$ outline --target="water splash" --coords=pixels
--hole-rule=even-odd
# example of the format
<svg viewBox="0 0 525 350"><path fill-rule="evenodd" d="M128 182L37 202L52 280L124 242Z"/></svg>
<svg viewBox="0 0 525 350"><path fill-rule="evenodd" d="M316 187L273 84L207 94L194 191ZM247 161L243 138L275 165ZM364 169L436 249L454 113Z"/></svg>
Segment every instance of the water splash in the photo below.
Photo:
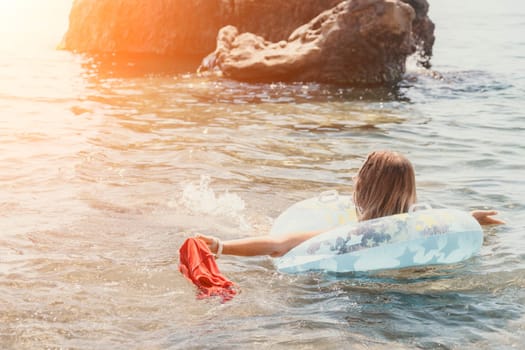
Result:
<svg viewBox="0 0 525 350"><path fill-rule="evenodd" d="M187 209L194 215L203 216L226 217L236 221L241 229L248 229L249 225L244 218L245 204L244 200L239 196L226 191L221 194L216 194L210 185L211 179L209 175L201 175L199 183L191 182L183 185L182 192L178 204Z"/></svg>

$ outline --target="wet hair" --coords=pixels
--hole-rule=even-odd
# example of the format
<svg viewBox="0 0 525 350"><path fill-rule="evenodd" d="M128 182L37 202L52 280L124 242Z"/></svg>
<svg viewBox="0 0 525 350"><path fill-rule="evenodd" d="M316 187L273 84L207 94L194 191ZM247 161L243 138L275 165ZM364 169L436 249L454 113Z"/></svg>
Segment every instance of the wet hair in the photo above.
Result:
<svg viewBox="0 0 525 350"><path fill-rule="evenodd" d="M415 173L412 165L409 160L400 154L390 151L377 151L369 154L366 160L361 167L355 180L353 197L360 221L365 220L408 212L410 206L416 202L416 194Z"/></svg>

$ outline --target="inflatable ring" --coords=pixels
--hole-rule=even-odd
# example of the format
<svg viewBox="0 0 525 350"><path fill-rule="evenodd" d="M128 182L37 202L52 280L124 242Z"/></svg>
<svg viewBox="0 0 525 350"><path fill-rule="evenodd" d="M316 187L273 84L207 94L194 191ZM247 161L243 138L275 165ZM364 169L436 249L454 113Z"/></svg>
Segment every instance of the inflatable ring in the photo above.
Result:
<svg viewBox="0 0 525 350"><path fill-rule="evenodd" d="M295 232L316 231L326 231L300 244L281 257L273 260L278 270L287 273L296 273L315 271L342 273L406 268L411 267L459 263L479 253L483 239L483 233L480 225L470 214L462 211L449 209L434 209L424 205L422 210L412 209L407 213L358 222L350 196L339 196L336 191L324 192L319 196L296 203L286 210L274 221L270 235L282 235Z"/></svg>

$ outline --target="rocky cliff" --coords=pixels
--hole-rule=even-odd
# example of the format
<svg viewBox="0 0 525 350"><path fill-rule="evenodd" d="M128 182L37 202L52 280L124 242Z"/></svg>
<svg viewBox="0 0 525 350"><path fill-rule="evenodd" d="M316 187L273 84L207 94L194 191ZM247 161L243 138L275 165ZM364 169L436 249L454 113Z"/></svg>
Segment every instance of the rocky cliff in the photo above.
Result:
<svg viewBox="0 0 525 350"><path fill-rule="evenodd" d="M375 84L398 81L404 71L406 58L419 48L421 64L428 67L434 41L434 25L428 16L429 5L426 0L169 0L75 0L70 15L69 27L60 46L64 49L81 52L102 53L129 53L192 56L199 60L220 47L222 51L218 56L216 52L205 64L219 64L226 75L235 79L256 81L266 77L269 70L277 73L269 79L293 80L298 79L352 84L358 82ZM256 60L261 55L265 57L275 56L272 63ZM288 64L276 65L280 56L281 61L288 54ZM225 48L236 49L229 51L230 56L226 59ZM249 59L243 60L250 49L252 53ZM248 69L243 69L249 61L253 65ZM318 55L319 50L326 52L322 55ZM314 68L320 64L317 74ZM293 55L302 59L294 60ZM238 49L242 41L243 49Z"/></svg>

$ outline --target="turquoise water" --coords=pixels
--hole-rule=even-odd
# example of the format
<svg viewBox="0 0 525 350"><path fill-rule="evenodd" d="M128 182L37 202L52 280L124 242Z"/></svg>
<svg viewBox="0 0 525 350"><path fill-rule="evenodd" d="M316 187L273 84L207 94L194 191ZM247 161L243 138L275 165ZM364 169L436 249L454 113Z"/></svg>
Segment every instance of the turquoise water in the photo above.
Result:
<svg viewBox="0 0 525 350"><path fill-rule="evenodd" d="M69 1L57 0L45 4L24 0L16 7L6 0L1 11L10 15L0 25L0 169L0 347L7 349L61 348L89 349L284 348L327 349L342 348L519 349L525 341L525 252L524 233L525 153L523 99L525 88L524 6L522 2L432 1L430 16L436 24L436 41L432 71L419 70L411 61L406 78L396 89L346 89L315 84L247 84L199 77L190 73L195 67L183 60L129 57L96 58L53 50L67 26ZM329 189L349 194L352 177L370 150L390 148L406 154L416 166L419 199L435 206L464 209L487 208L498 210L506 225L486 228L480 255L459 265L364 275L329 276L314 274L291 276L278 273L269 258L220 258L220 269L240 286L241 293L228 303L195 300L196 291L178 272L178 248L184 239L198 232L212 233L225 239L268 232L275 217L291 204Z"/></svg>

